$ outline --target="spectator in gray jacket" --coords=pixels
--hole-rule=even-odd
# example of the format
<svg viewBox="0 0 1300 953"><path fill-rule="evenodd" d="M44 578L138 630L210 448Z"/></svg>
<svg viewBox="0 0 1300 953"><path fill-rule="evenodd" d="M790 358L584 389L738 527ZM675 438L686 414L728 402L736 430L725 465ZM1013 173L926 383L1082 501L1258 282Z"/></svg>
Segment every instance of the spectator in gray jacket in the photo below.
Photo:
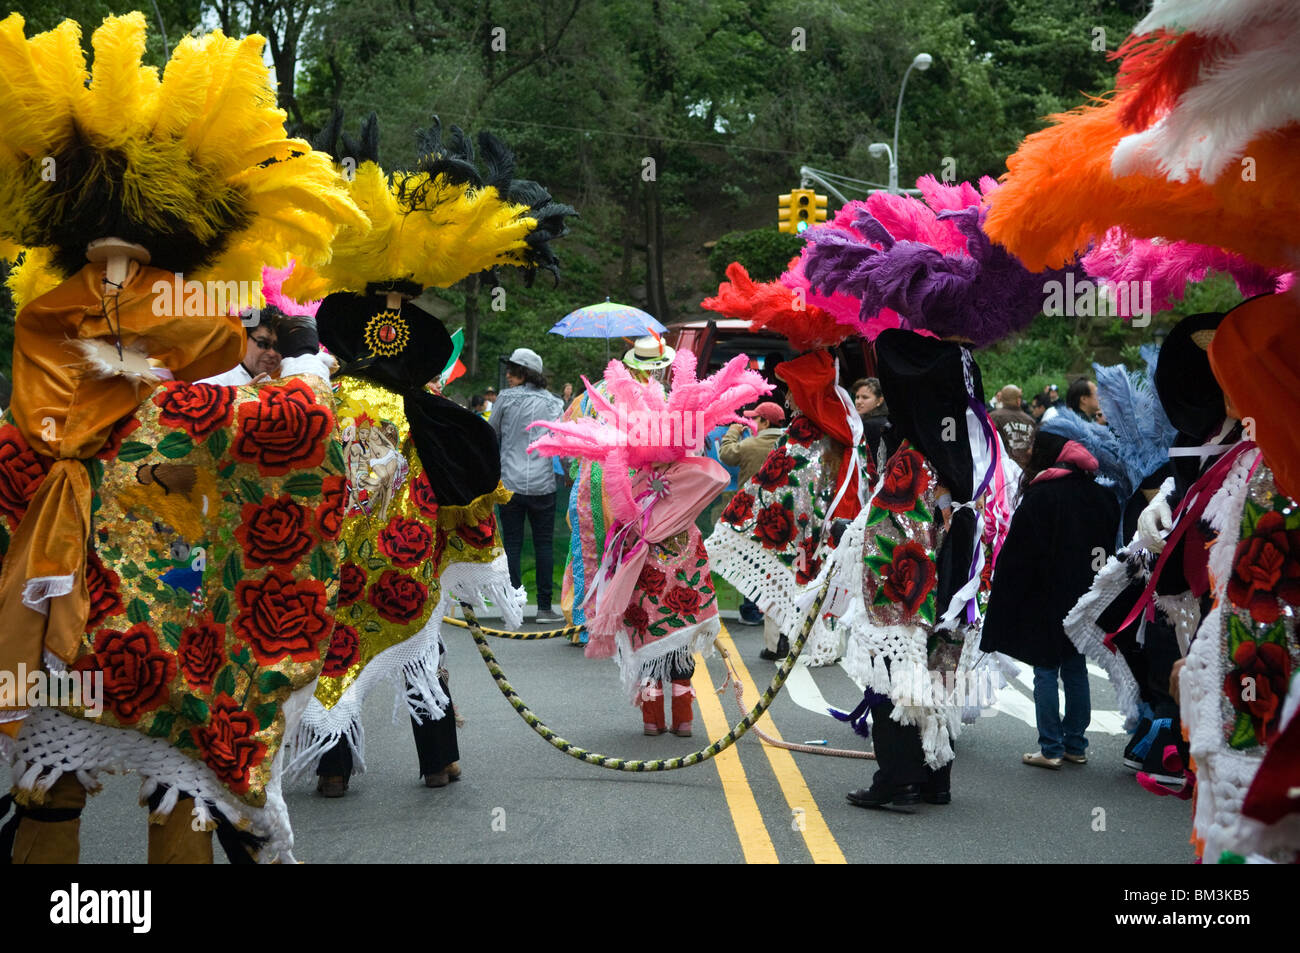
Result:
<svg viewBox="0 0 1300 953"><path fill-rule="evenodd" d="M525 518L530 522L537 569L536 584L537 624L563 623L563 617L552 609L554 564L553 542L556 496L552 461L547 457L527 454L527 447L533 438L525 428L536 420L558 420L564 409L562 399L546 390L542 358L530 349L517 347L506 363L507 388L494 401L489 422L500 438L501 478L504 486L514 494L511 500L500 507L500 524L512 585L520 587Z"/></svg>

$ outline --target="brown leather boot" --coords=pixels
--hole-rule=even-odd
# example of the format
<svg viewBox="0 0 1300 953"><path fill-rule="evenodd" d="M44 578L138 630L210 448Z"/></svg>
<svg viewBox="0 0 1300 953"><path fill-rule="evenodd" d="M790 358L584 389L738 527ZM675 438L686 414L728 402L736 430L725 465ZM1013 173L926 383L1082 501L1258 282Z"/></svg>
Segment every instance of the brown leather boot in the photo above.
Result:
<svg viewBox="0 0 1300 953"><path fill-rule="evenodd" d="M87 791L72 773L65 773L53 784L40 803L31 805L18 824L14 842L13 864L75 864L79 862L79 841L80 813L86 802ZM77 811L77 817L58 821L43 821L38 818L44 810L55 811Z"/></svg>

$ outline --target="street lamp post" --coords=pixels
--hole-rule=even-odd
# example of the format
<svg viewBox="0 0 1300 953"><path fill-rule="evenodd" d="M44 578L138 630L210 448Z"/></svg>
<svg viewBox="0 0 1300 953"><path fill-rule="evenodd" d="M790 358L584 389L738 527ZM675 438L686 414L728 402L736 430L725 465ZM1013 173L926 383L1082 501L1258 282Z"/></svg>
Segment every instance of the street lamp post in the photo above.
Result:
<svg viewBox="0 0 1300 953"><path fill-rule="evenodd" d="M892 151L887 143L874 143L869 146L869 153L874 157L887 152L889 160L889 191L893 194L899 194L898 171L899 145L899 129L902 103L908 77L913 69L927 70L934 60L929 53L918 53L905 72L902 82L896 108L893 144Z"/></svg>

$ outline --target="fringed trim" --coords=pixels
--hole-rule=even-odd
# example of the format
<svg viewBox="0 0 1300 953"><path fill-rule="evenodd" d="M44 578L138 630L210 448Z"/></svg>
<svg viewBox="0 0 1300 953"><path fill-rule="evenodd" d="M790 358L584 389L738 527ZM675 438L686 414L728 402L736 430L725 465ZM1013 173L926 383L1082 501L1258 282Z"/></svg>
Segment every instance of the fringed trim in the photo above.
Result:
<svg viewBox="0 0 1300 953"><path fill-rule="evenodd" d="M615 659L619 667L622 686L631 704L636 705L641 685L647 680L654 682L672 681L672 669L686 667L697 653L707 657L713 654L715 641L721 627L720 620L717 615L657 640L652 644L634 651L626 631L620 631L615 637Z"/></svg>
<svg viewBox="0 0 1300 953"><path fill-rule="evenodd" d="M327 708L313 695L308 702L301 723L293 734L286 734L286 746L289 750L287 775L291 780L305 776L314 770L321 756L341 739L347 739L354 756L354 774L364 772L364 736L361 721L365 698L378 683L389 682L395 688L394 721L399 722L403 709L418 721L428 717L437 720L445 715L449 700L438 683L437 674L442 658L440 632L442 613L448 606L445 588L443 600L420 632L380 653L371 660L333 706Z"/></svg>
<svg viewBox="0 0 1300 953"><path fill-rule="evenodd" d="M1111 556L1094 581L1091 587L1078 601L1063 620L1064 631L1077 650L1105 671L1116 691L1118 708L1125 718L1125 729L1132 732L1139 720L1140 688L1124 656L1117 651L1111 651L1104 643L1106 633L1095 622L1103 610L1129 585L1131 580L1126 561L1116 556Z"/></svg>
<svg viewBox="0 0 1300 953"><path fill-rule="evenodd" d="M705 542L713 575L723 578L746 598L754 602L778 627L781 633L790 637L802 623L804 616L797 607L800 591L791 568L780 561L772 552L723 524L718 524Z"/></svg>
<svg viewBox="0 0 1300 953"><path fill-rule="evenodd" d="M475 499L468 504L460 506L446 505L439 503L438 508L437 524L440 529L451 530L464 526L477 526L493 514L495 505L508 503L513 494L499 481L497 487L491 492Z"/></svg>
<svg viewBox="0 0 1300 953"><path fill-rule="evenodd" d="M146 737L130 729L112 728L47 708L33 710L19 738L9 747L17 802L30 806L41 804L51 786L66 774L73 774L91 795L99 790L98 771L124 772L133 770L142 776L141 803L145 803L161 784L170 788L150 817L150 823L162 823L175 807L182 792L194 798L192 815L205 830L216 826L218 815L239 830L247 830L267 842L256 858L260 862L296 862L292 854L293 836L281 787L285 766L285 748L282 744L273 760L263 808L253 807L232 795L203 763L182 754L161 739ZM282 708L286 721L286 738L295 733L311 690L309 686L291 694Z"/></svg>
<svg viewBox="0 0 1300 953"><path fill-rule="evenodd" d="M48 600L70 594L74 583L74 574L54 576L36 577L27 580L24 585L22 596L22 604L32 610L48 616Z"/></svg>
<svg viewBox="0 0 1300 953"><path fill-rule="evenodd" d="M506 629L517 630L523 623L523 609L527 600L526 590L522 587L516 589L510 585L508 561L502 552L490 563L455 562L446 567L441 576L442 589L456 600L468 602L476 613L487 613L489 604L499 611Z"/></svg>

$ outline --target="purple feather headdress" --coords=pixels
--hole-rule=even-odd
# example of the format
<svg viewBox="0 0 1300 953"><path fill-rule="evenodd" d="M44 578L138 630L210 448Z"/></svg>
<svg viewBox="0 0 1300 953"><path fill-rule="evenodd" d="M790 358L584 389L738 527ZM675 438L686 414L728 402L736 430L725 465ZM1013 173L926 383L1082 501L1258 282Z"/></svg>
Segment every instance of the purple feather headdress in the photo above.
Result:
<svg viewBox="0 0 1300 953"><path fill-rule="evenodd" d="M857 214L852 232L812 229L804 270L813 288L823 294L845 294L860 300L859 321L865 323L886 308L898 313L904 327L971 341L976 347L986 346L1024 328L1041 312L1052 281L1062 281L1065 269L1032 273L1003 248L992 243L982 229L982 220L995 184L983 179L982 194L971 185L944 186L927 176L917 182L926 201L877 192Z"/></svg>

